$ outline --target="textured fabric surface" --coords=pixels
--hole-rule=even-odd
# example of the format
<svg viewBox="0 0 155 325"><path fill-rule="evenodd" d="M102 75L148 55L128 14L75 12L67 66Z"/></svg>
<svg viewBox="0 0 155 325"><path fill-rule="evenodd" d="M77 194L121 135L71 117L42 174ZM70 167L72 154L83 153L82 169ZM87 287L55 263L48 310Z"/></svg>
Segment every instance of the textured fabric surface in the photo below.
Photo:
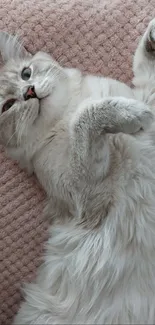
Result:
<svg viewBox="0 0 155 325"><path fill-rule="evenodd" d="M132 65L132 55L136 47L139 35L142 34L149 20L155 17L155 11L154 0L40 0L0 0L0 29L13 33L17 32L23 37L26 47L33 53L37 50L41 49L50 53L60 62L65 66L74 66L80 68L85 72L101 74L129 82L132 77L131 67ZM40 259L43 249L43 243L47 235L46 231L48 223L44 218L42 212L44 198L44 194L39 187L35 178L29 178L26 173L20 170L17 165L6 158L3 148L0 148L0 324L7 325L11 324L12 318L18 308L21 299L20 288L22 282L31 280L35 276L36 268L40 263Z"/></svg>

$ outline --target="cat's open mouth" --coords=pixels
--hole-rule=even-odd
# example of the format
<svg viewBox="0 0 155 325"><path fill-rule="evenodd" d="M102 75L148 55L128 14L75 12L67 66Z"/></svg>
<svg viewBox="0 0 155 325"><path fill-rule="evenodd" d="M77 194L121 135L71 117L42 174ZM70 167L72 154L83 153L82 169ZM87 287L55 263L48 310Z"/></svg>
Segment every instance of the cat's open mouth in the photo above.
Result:
<svg viewBox="0 0 155 325"><path fill-rule="evenodd" d="M7 111L15 104L16 100L15 98L11 98L7 100L3 105L1 113L3 113Z"/></svg>
<svg viewBox="0 0 155 325"><path fill-rule="evenodd" d="M14 98L10 98L12 99L7 100L3 105L1 112L1 114L2 114L8 111L12 108L13 108L13 105L19 101ZM41 99L38 98L38 97L34 97L37 99L38 103L38 114L40 114L41 108ZM26 102L28 103L31 98Z"/></svg>

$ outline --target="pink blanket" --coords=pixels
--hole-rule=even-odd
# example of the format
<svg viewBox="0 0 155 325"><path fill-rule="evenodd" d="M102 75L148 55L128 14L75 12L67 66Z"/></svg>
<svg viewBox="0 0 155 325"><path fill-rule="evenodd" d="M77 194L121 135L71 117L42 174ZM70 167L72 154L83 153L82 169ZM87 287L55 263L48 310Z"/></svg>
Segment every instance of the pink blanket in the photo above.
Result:
<svg viewBox="0 0 155 325"><path fill-rule="evenodd" d="M155 17L155 0L149 0L30 0L0 0L0 29L13 33L17 31L23 38L26 46L32 53L40 49L47 51L53 55L63 65L77 67L88 73L102 74L128 82L132 79L132 56L137 44L138 38L144 31L149 20ZM35 275L36 269L40 263L40 259L43 249L43 244L47 235L46 231L48 223L44 218L42 213L44 194L39 187L35 178L29 178L26 173L20 170L16 164L7 159L1 147L0 156L0 324L7 325L11 324L12 319L18 308L21 300L20 287L23 281L30 281Z"/></svg>

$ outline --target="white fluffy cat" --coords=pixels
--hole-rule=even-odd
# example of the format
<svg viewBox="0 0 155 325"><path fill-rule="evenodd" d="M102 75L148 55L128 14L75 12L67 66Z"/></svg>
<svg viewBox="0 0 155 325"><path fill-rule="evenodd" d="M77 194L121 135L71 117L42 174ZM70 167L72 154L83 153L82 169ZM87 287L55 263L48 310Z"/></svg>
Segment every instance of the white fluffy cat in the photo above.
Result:
<svg viewBox="0 0 155 325"><path fill-rule="evenodd" d="M0 32L0 49L6 63L1 71L0 84L0 142L5 145L10 155L19 161L21 165L28 168L29 172L34 172L47 193L49 201L47 212L53 220L44 263L39 272L36 282L27 286L25 292L25 299L13 324L155 324L155 125L152 111L155 104L155 19L150 24L137 49L134 61L134 89L114 80L90 76L83 76L81 72L75 69L64 69L47 54L40 52L33 56L27 53L17 39Z"/></svg>

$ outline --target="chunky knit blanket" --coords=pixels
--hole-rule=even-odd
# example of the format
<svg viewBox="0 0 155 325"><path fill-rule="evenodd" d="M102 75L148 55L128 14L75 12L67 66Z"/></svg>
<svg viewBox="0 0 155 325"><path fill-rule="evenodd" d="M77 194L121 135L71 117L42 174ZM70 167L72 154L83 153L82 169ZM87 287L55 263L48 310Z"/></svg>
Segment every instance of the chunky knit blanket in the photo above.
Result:
<svg viewBox="0 0 155 325"><path fill-rule="evenodd" d="M149 0L30 0L0 0L0 29L13 33L18 32L23 38L26 48L33 53L40 49L48 52L64 66L78 67L85 72L113 77L126 82L130 82L132 75L132 56L136 47L139 37L144 31L149 20L155 17L155 0ZM5 325L11 324L13 316L17 312L21 299L20 287L23 282L32 280L35 276L36 268L40 265L43 248L43 244L47 236L48 221L44 217L42 211L45 196L34 177L28 177L26 173L20 170L17 164L9 160L6 156L4 150L0 147L0 324Z"/></svg>

